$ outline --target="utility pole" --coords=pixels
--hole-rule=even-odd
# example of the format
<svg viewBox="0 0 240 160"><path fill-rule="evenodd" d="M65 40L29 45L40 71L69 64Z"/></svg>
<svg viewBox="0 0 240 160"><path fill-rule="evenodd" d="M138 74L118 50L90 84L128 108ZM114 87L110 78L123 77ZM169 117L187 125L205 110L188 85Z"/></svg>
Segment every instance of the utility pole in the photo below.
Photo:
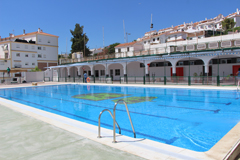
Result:
<svg viewBox="0 0 240 160"><path fill-rule="evenodd" d="M104 26L103 28L103 49L104 47Z"/></svg>
<svg viewBox="0 0 240 160"><path fill-rule="evenodd" d="M126 39L125 26L124 21L123 19L123 23L124 35L124 41L126 44Z"/></svg>
<svg viewBox="0 0 240 160"><path fill-rule="evenodd" d="M85 32L84 35L84 58L86 56L85 53Z"/></svg>
<svg viewBox="0 0 240 160"><path fill-rule="evenodd" d="M126 32L126 43L128 43L128 35L132 35L131 34Z"/></svg>

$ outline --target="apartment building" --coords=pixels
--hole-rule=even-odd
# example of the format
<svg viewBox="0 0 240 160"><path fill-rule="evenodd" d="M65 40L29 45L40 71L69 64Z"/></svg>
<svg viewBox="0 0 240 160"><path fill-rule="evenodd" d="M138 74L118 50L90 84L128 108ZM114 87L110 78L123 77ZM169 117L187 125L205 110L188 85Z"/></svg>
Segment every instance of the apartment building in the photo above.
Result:
<svg viewBox="0 0 240 160"><path fill-rule="evenodd" d="M43 32L39 27L38 31L29 33L25 33L25 30L23 30L23 34L19 35L9 34L9 37L4 38L0 37L0 72L6 72L7 67L11 68L11 73L22 72L28 71L37 67L42 70L46 70L45 67L58 65L58 36L57 36Z"/></svg>

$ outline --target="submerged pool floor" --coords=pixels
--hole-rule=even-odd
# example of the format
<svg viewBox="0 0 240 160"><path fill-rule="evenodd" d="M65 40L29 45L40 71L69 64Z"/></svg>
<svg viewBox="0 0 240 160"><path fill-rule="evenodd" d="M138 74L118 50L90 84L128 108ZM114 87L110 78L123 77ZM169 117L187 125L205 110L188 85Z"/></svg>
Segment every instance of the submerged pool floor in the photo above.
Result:
<svg viewBox="0 0 240 160"><path fill-rule="evenodd" d="M239 109L239 92L235 91L211 90L189 89L178 89L131 87L96 86L76 85L70 84L68 85L49 86L6 89L0 89L0 95L1 97L43 110L47 111L92 124L97 126L99 113L104 109L108 109L112 110L115 102L121 99L126 100L131 115L137 138L144 138L196 151L207 151L214 145L229 131L240 121ZM127 114L124 104L117 104L116 119L122 130L122 134L133 137L131 126ZM108 113L103 113L101 120L101 126L107 128L112 129L112 119Z"/></svg>

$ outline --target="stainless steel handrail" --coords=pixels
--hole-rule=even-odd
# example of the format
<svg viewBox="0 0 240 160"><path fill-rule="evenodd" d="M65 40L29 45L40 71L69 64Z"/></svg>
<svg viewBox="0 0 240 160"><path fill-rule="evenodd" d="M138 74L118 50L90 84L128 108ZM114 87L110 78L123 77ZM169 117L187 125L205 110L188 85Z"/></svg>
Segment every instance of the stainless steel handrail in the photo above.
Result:
<svg viewBox="0 0 240 160"><path fill-rule="evenodd" d="M101 138L100 133L101 135L100 131L101 133L100 128L100 122L101 124L100 119L103 112L108 111L113 119L114 119L112 114L110 110L109 109L105 109L101 112L100 113L98 120L98 138ZM119 130L119 134L121 134L121 129L117 122L115 121L114 125L116 122L117 127L118 125ZM115 125L114 126L115 128Z"/></svg>
<svg viewBox="0 0 240 160"><path fill-rule="evenodd" d="M134 138L136 138L136 134L133 126L130 114L126 103L124 100L118 100L115 104L113 112L113 143L116 143L115 126L114 124L116 123L116 107L119 102L123 102L126 108L128 115L131 125L134 135Z"/></svg>

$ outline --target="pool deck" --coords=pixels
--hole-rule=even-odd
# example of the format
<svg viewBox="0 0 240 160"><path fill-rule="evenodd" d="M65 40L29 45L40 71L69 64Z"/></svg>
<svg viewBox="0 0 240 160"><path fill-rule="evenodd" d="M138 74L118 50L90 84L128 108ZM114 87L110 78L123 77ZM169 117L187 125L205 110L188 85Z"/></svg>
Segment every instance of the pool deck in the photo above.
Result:
<svg viewBox="0 0 240 160"><path fill-rule="evenodd" d="M94 159L164 159L168 160L177 159L207 159L205 160L235 159L240 152L240 122L215 145L208 152L197 152L145 139L132 138L117 134L117 143L112 143L112 130L101 128L101 132L102 138L97 138L97 126L92 125L47 112L21 104L8 100L0 98L1 105L0 108L1 112L0 121L1 128L0 133L0 139L1 143L0 148L0 159ZM149 85L151 87L176 88L185 88L214 89L233 90L237 87L226 86L224 87L208 86L171 86ZM0 85L0 88L33 87L30 83L22 84ZM43 83L38 83L39 86L46 85L66 84L68 83L47 82ZM133 86L146 87L147 85L127 85L122 84L122 86ZM113 84L83 84L86 85L115 85Z"/></svg>

